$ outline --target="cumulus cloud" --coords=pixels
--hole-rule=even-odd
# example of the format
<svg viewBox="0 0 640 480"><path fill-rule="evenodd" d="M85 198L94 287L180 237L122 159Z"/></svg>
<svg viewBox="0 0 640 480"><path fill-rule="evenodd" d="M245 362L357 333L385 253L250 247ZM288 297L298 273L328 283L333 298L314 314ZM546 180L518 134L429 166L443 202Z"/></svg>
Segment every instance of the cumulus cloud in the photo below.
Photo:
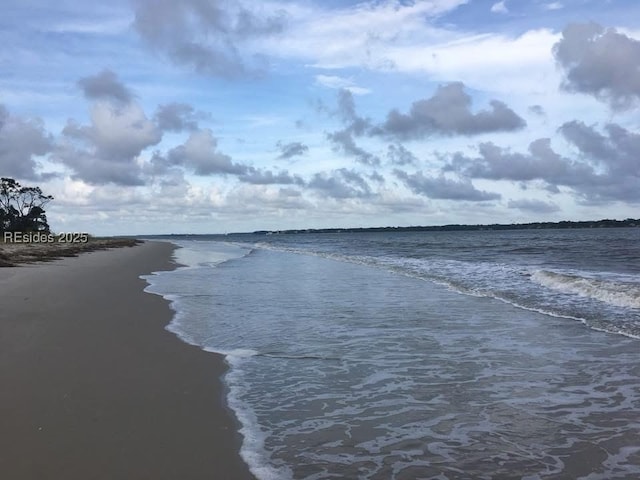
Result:
<svg viewBox="0 0 640 480"><path fill-rule="evenodd" d="M134 101L131 91L118 79L116 74L108 70L104 70L98 74L80 79L78 85L87 99L94 100L90 113L90 124L82 125L73 120L69 120L63 130L51 159L63 164L72 171L71 179L80 180L92 185L141 185L145 184L144 169L138 157L144 150L159 143L162 138L162 132L153 121L148 118L140 105Z"/></svg>
<svg viewBox="0 0 640 480"><path fill-rule="evenodd" d="M561 87L569 91L588 94L605 101L614 109L620 110L631 108L640 98L640 42L611 28L604 29L600 24L593 23L571 23L563 30L561 39L553 46L553 52L557 62L566 73Z"/></svg>
<svg viewBox="0 0 640 480"><path fill-rule="evenodd" d="M481 143L478 147L479 157L471 158L461 154L454 154L450 163L445 169L460 172L470 177L497 180L528 181L538 179L544 180L552 184L573 185L580 184L593 175L593 169L589 166L563 157L552 150L549 138L543 138L530 142L528 154L513 152L509 149L500 147L491 142Z"/></svg>
<svg viewBox="0 0 640 480"><path fill-rule="evenodd" d="M296 156L304 155L309 150L308 146L300 142L294 142L286 143L278 142L276 145L280 152L277 158L281 160L286 160Z"/></svg>
<svg viewBox="0 0 640 480"><path fill-rule="evenodd" d="M451 156L449 163L444 167L444 171L455 171L472 178L481 178L495 180L527 181L541 180L547 183L549 191L557 191L557 186L566 186L593 204L618 200L635 202L640 201L640 164L637 159L640 158L640 134L632 132L617 124L606 124L603 134L593 126L589 126L579 121L571 121L562 125L559 130L564 137L577 151L575 158L562 155L553 150L550 140L545 138L538 139L530 143L527 153L513 152L507 148L500 147L490 142L479 144L478 149L479 156L472 157L457 153Z"/></svg>
<svg viewBox="0 0 640 480"><path fill-rule="evenodd" d="M341 89L338 91L337 110L333 113L339 117L345 125L345 128L334 132L327 133L327 138L332 144L332 148L335 152L339 152L352 157L358 162L365 165L374 166L380 165L380 159L375 155L358 146L354 140L354 136L362 136L370 130L371 123L369 119L362 117L357 114L353 95L349 90Z"/></svg>
<svg viewBox="0 0 640 480"><path fill-rule="evenodd" d="M443 176L435 177L427 176L420 172L409 174L403 171L395 169L394 174L406 184L414 193L434 199L438 199L476 201L484 201L500 199L501 195L497 193L488 192L476 189L468 178L464 178L457 180L447 178Z"/></svg>
<svg viewBox="0 0 640 480"><path fill-rule="evenodd" d="M141 168L134 162L129 160L125 162L112 161L107 159L96 156L90 149L77 148L71 143L63 141L55 148L54 159L59 161L72 170L71 178L74 180L80 180L91 185L103 185L112 184L124 186L139 186L145 184Z"/></svg>
<svg viewBox="0 0 640 480"><path fill-rule="evenodd" d="M404 114L394 109L388 114L385 122L373 130L373 134L380 134L400 139L421 139L433 134L450 135L471 135L491 132L519 130L525 126L526 122L505 104L495 99L490 102L491 108L474 113L471 112L472 99L464 90L464 83L456 82L439 87L432 97L414 102L408 114Z"/></svg>
<svg viewBox="0 0 640 480"><path fill-rule="evenodd" d="M11 114L4 106L0 104L0 169L1 175L28 180L40 180L47 177L47 174L38 173L38 164L33 157L48 154L53 149L53 140L51 135L45 131L43 122L39 119L25 119Z"/></svg>
<svg viewBox="0 0 640 480"><path fill-rule="evenodd" d="M251 215L255 215L257 220L261 223L265 221L264 214L275 213L281 214L285 212L289 214L296 210L303 210L307 211L315 207L306 200L297 189L286 187L276 187L264 185L241 184L228 193L216 210L222 213L237 217L239 213L241 216Z"/></svg>
<svg viewBox="0 0 640 480"><path fill-rule="evenodd" d="M605 125L603 134L597 131L594 126L589 126L579 121L572 121L564 124L560 129L563 136L577 148L582 158L595 165L602 173L595 174L583 188L590 201L616 199L636 202L640 201L640 161L640 134L630 131L615 123Z"/></svg>
<svg viewBox="0 0 640 480"><path fill-rule="evenodd" d="M210 129L202 129L192 132L185 143L170 150L167 155L168 165L179 166L183 166L192 170L197 175L207 176L217 174L228 174L241 175L249 173L249 167L245 165L233 162L230 156L218 151L217 146L217 140Z"/></svg>
<svg viewBox="0 0 640 480"><path fill-rule="evenodd" d="M272 35L281 31L285 23L284 13L280 11L267 11L268 5L260 5L252 4L250 8L239 2L230 2L222 0L186 0L177 2L173 0L135 0L135 16L134 27L143 39L154 49L166 55L177 64L189 66L202 74L227 77L245 74L254 67L242 52L240 46L250 39Z"/></svg>
<svg viewBox="0 0 640 480"><path fill-rule="evenodd" d="M120 81L115 73L106 69L95 75L89 76L82 78L78 81L78 85L81 89L87 99L94 100L103 100L128 104L133 98L133 93Z"/></svg>
<svg viewBox="0 0 640 480"><path fill-rule="evenodd" d="M353 130L349 128L344 129L326 134L328 139L332 144L332 148L334 151L344 153L345 155L353 157L358 162L365 165L376 166L380 164L380 159L375 155L365 150L357 145L352 135Z"/></svg>
<svg viewBox="0 0 640 480"><path fill-rule="evenodd" d="M372 193L371 187L359 173L353 170L343 168L335 170L330 173L323 172L314 174L311 180L308 184L309 187L320 191L326 196L339 199L352 198L359 198L370 197Z"/></svg>
<svg viewBox="0 0 640 480"><path fill-rule="evenodd" d="M284 185L289 185L293 184L298 185L304 185L302 178L296 175L292 175L285 171L274 173L270 170L257 169L253 167L248 167L247 172L239 176L239 178L242 182L261 185L277 184Z"/></svg>
<svg viewBox="0 0 640 480"><path fill-rule="evenodd" d="M413 153L406 149L403 145L399 144L392 145L388 145L387 156L388 159L392 164L401 166L408 165L414 165L417 163L417 159Z"/></svg>
<svg viewBox="0 0 640 480"><path fill-rule="evenodd" d="M524 199L520 200L512 200L508 202L508 208L514 209L518 209L524 211L535 213L542 213L540 214L553 213L559 211L559 207L555 203L551 202L546 202L541 200L533 199Z"/></svg>
<svg viewBox="0 0 640 480"><path fill-rule="evenodd" d="M187 130L191 131L198 129L198 120L202 119L205 115L195 112L194 108L187 104L174 102L169 104L159 105L154 116L157 125L160 130L165 131L181 132Z"/></svg>
<svg viewBox="0 0 640 480"><path fill-rule="evenodd" d="M594 126L589 126L580 121L573 120L560 126L560 131L566 139L576 146L584 157L605 167L609 174L619 177L631 176L640 177L640 134L632 132L615 123L606 124L604 128L606 134L599 133Z"/></svg>
<svg viewBox="0 0 640 480"><path fill-rule="evenodd" d="M370 128L371 124L369 119L359 116L356 111L355 103L352 92L346 89L340 89L338 93L336 114L341 118L343 122L347 124L350 131L356 135L362 135Z"/></svg>
<svg viewBox="0 0 640 480"><path fill-rule="evenodd" d="M110 103L97 102L91 110L91 123L87 125L80 125L74 121L69 121L65 127L53 158L73 170L72 178L79 179L91 184L103 184L112 183L124 185L143 185L142 170L136 159L144 150L160 142L162 135L153 122L147 118L141 107L134 102L118 108Z"/></svg>

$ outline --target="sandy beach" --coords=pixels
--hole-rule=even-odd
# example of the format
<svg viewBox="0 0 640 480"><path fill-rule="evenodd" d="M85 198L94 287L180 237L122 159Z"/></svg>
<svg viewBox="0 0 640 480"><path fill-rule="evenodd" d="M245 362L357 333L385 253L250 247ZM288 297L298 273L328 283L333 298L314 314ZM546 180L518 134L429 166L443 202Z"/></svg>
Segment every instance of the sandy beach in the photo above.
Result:
<svg viewBox="0 0 640 480"><path fill-rule="evenodd" d="M146 284L139 276L154 271L174 268L170 256L173 246L167 243L151 242L135 247L92 252L43 264L0 269L0 437L0 470L2 477L14 480L71 479L253 479L238 453L241 440L235 420L224 406L224 392L220 378L226 367L222 357L185 344L163 328L172 318L172 311L161 297L143 292Z"/></svg>

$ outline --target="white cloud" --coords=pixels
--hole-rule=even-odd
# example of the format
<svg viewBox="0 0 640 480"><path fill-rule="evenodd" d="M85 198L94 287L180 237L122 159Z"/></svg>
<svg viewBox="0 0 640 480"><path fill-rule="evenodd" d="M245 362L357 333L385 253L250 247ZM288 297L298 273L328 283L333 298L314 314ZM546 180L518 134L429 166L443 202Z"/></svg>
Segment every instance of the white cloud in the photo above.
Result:
<svg viewBox="0 0 640 480"><path fill-rule="evenodd" d="M138 104L133 103L121 108L115 108L108 103L98 102L91 110L92 129L87 132L90 138L101 151L110 156L122 156L126 158L136 156L144 149L160 141L161 135L154 123L149 120L142 109Z"/></svg>
<svg viewBox="0 0 640 480"><path fill-rule="evenodd" d="M392 59L398 70L406 72L423 72L440 81L452 81L463 79L466 84L474 88L492 92L517 93L530 93L541 88L557 89L557 84L553 84L555 79L560 79L551 52L552 46L560 36L547 29L529 31L516 37L497 34L488 34L458 37L441 43L430 44L418 44L408 47L389 47L385 55Z"/></svg>
<svg viewBox="0 0 640 480"><path fill-rule="evenodd" d="M564 8L564 6L562 3L558 2L553 2L543 5L543 8L547 10L558 10Z"/></svg>
<svg viewBox="0 0 640 480"><path fill-rule="evenodd" d="M549 29L529 30L519 34L488 33L484 34L437 26L433 21L440 14L452 10L465 2L451 1L447 2L417 2L413 5L400 7L394 2L385 2L379 5L366 3L351 8L331 11L299 7L289 12L289 28L279 36L262 39L251 46L256 52L270 57L304 62L306 66L333 71L316 75L316 82L332 88L351 88L350 79L333 73L345 68L359 68L373 71L416 74L423 73L426 81L446 82L459 80L475 89L521 95L543 88L548 91L557 90L558 73L550 50L561 36Z"/></svg>
<svg viewBox="0 0 640 480"><path fill-rule="evenodd" d="M315 75L315 83L322 86L333 89L345 89L356 95L362 95L370 93L372 91L366 88L360 87L356 85L353 79L332 75Z"/></svg>
<svg viewBox="0 0 640 480"><path fill-rule="evenodd" d="M59 190L54 195L56 201L56 205L82 206L91 205L91 195L96 188L80 180L74 180L68 177L67 176L62 184L58 186Z"/></svg>
<svg viewBox="0 0 640 480"><path fill-rule="evenodd" d="M508 13L508 9L505 4L504 0L501 1L494 4L493 4L490 10L493 13L497 13L504 14Z"/></svg>
<svg viewBox="0 0 640 480"><path fill-rule="evenodd" d="M108 20L102 20L98 21L86 20L66 21L49 25L42 26L43 31L48 32L71 34L91 34L114 35L122 34L128 30L132 20L131 15L123 18L116 18Z"/></svg>
<svg viewBox="0 0 640 480"><path fill-rule="evenodd" d="M417 41L421 42L442 40L452 36L449 32L430 26L427 20L452 10L467 2L463 0L418 1L408 6L395 1L361 3L353 7L336 10L282 6L287 11L289 27L285 34L263 39L250 45L258 52L279 57L300 59L309 62L310 66L328 69L358 66L379 70L393 70L393 61L380 52L389 44L413 44Z"/></svg>

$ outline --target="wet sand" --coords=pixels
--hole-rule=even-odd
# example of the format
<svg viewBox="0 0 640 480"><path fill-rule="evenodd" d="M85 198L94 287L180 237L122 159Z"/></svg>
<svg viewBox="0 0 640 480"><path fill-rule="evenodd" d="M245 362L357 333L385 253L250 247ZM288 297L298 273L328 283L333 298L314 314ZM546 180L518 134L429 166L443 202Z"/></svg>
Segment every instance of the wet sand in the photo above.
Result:
<svg viewBox="0 0 640 480"><path fill-rule="evenodd" d="M169 257L174 246L167 243L149 242L139 246L93 252L44 264L0 268L0 470L2 477L14 480L39 479L137 479L253 479L238 453L241 441L234 418L224 405L224 392L220 377L226 369L223 357L185 344L164 328L173 314L162 297L142 292L147 283L138 277L153 271L175 268Z"/></svg>

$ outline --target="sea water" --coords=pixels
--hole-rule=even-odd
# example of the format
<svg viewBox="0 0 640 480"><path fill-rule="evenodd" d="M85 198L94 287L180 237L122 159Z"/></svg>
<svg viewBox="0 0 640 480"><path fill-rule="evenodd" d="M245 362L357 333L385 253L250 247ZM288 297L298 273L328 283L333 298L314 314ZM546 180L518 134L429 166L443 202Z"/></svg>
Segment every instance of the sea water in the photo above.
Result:
<svg viewBox="0 0 640 480"><path fill-rule="evenodd" d="M640 229L446 232L403 232L247 235L171 238L179 247L175 259L186 267L147 276L150 291L167 297L176 313L169 329L186 342L226 355L230 368L224 379L229 391L228 403L242 425L242 456L259 479L609 479L640 479Z"/></svg>

